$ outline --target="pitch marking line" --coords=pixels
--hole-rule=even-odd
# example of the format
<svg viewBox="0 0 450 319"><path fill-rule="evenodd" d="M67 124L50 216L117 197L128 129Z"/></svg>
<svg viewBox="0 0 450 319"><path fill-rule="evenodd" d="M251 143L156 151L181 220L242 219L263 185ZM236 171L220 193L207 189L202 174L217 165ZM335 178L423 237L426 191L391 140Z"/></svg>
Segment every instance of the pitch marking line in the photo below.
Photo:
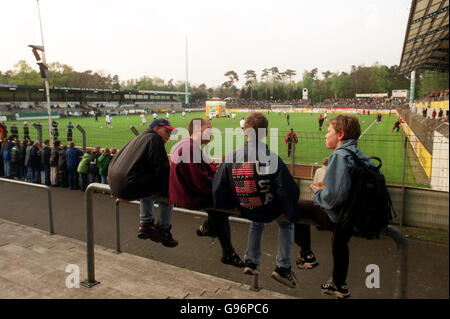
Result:
<svg viewBox="0 0 450 319"><path fill-rule="evenodd" d="M370 126L360 135L359 139L361 139L366 132L375 124L376 120L375 120L370 124L372 125L368 125Z"/></svg>

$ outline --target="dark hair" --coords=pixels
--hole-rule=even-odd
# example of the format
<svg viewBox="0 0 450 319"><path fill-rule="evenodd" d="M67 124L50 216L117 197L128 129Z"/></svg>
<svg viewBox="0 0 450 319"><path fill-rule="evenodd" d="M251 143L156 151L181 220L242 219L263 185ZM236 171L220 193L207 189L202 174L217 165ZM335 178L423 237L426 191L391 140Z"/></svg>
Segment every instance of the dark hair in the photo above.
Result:
<svg viewBox="0 0 450 319"><path fill-rule="evenodd" d="M361 133L360 125L358 120L355 116L345 115L340 115L328 121L328 126L332 125L337 133L344 132L344 136L343 140L353 139L357 140L360 137Z"/></svg>

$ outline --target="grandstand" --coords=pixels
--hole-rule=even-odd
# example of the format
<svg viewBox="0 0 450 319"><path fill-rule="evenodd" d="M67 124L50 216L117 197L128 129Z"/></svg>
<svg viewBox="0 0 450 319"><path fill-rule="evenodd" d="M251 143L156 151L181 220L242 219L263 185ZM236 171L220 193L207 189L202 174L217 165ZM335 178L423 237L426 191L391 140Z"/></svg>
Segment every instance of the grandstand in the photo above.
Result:
<svg viewBox="0 0 450 319"><path fill-rule="evenodd" d="M174 109L179 112L183 107L182 98L186 92L151 91L149 90L122 90L86 88L50 87L50 103L52 109L81 109L81 111L92 111L97 108L138 108L159 110ZM46 112L46 100L44 87L12 84L0 84L0 111L6 115L10 115L19 111L31 110L34 112Z"/></svg>

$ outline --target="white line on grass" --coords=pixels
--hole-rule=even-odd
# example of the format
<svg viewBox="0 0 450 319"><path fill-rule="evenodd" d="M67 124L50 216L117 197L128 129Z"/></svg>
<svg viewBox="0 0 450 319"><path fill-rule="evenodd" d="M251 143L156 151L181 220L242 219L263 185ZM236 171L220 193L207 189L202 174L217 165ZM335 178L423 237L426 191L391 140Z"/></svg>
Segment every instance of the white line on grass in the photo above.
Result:
<svg viewBox="0 0 450 319"><path fill-rule="evenodd" d="M375 124L376 120L375 120L370 124L372 125L368 125L370 126L360 135L359 139L361 139L364 134Z"/></svg>

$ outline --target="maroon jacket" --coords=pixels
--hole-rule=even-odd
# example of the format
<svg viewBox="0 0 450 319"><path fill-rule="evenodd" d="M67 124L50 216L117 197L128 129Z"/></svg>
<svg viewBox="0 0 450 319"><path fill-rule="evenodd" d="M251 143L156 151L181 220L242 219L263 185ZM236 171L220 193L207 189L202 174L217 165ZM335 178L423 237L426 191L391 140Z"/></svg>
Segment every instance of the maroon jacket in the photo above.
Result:
<svg viewBox="0 0 450 319"><path fill-rule="evenodd" d="M216 169L214 165L210 164L206 154L202 154L200 146L194 142L191 138L184 138L174 146L171 156L171 161L169 185L169 196L171 201L178 206L186 208L199 208L212 207L212 183ZM197 152L195 157L193 152Z"/></svg>

